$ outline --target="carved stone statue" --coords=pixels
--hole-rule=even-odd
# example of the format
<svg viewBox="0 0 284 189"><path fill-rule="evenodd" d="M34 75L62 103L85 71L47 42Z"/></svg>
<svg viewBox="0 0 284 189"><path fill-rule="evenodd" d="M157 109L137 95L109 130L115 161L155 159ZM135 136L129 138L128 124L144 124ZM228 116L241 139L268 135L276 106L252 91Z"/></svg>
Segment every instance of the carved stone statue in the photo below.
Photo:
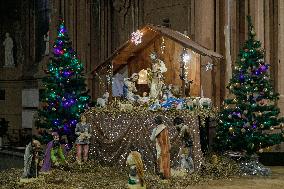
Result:
<svg viewBox="0 0 284 189"><path fill-rule="evenodd" d="M44 34L45 47L45 51L44 55L47 56L49 55L49 30L45 36Z"/></svg>
<svg viewBox="0 0 284 189"><path fill-rule="evenodd" d="M9 34L10 33L6 33L6 38L3 43L3 44L5 48L5 67L14 67L14 63L13 50L13 41Z"/></svg>

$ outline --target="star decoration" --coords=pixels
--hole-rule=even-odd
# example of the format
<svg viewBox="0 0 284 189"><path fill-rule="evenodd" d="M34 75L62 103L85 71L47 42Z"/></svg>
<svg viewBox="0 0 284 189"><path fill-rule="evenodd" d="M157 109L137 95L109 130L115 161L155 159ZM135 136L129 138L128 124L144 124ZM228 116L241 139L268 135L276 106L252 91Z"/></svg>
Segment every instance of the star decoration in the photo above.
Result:
<svg viewBox="0 0 284 189"><path fill-rule="evenodd" d="M213 69L213 64L209 62L206 64L206 66L205 70L208 71Z"/></svg>
<svg viewBox="0 0 284 189"><path fill-rule="evenodd" d="M138 31L132 33L131 36L131 42L132 42L136 45L140 44L142 42L142 38L143 34L140 30L136 30Z"/></svg>

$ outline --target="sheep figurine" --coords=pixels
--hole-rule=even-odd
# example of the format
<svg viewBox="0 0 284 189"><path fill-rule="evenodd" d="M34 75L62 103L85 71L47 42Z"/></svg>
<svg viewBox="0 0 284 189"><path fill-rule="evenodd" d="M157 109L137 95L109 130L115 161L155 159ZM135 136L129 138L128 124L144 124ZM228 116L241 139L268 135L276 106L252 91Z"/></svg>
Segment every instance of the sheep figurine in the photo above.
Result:
<svg viewBox="0 0 284 189"><path fill-rule="evenodd" d="M199 104L201 108L210 108L212 104L212 102L210 98L202 98L199 100Z"/></svg>
<svg viewBox="0 0 284 189"><path fill-rule="evenodd" d="M97 101L97 106L100 107L105 107L108 102L109 94L107 91L106 94L105 92L102 98L98 98Z"/></svg>

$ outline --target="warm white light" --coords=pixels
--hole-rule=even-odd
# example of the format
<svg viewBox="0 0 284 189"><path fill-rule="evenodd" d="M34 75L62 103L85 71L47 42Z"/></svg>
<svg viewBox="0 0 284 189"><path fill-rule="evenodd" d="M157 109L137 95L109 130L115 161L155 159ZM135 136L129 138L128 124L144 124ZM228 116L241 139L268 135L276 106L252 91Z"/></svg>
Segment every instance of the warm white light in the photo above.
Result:
<svg viewBox="0 0 284 189"><path fill-rule="evenodd" d="M142 38L143 34L140 30L136 30L138 31L132 33L131 36L131 42L132 42L136 45L140 44L142 42Z"/></svg>
<svg viewBox="0 0 284 189"><path fill-rule="evenodd" d="M141 71L140 70L138 74L139 74L138 84L147 84L148 83L147 78L147 70L143 69Z"/></svg>
<svg viewBox="0 0 284 189"><path fill-rule="evenodd" d="M191 58L191 54L186 51L188 50L184 49L183 50L183 51L181 55L182 60L184 63L188 63L189 62Z"/></svg>
<svg viewBox="0 0 284 189"><path fill-rule="evenodd" d="M190 60L190 56L188 54L184 54L183 56L183 60L184 62L188 62Z"/></svg>

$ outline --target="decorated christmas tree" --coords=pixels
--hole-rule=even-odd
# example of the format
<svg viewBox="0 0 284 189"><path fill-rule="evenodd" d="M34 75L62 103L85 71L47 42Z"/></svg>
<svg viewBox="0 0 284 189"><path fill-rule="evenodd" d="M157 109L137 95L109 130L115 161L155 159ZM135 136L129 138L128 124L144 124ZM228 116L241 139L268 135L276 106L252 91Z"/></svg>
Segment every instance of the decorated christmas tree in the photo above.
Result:
<svg viewBox="0 0 284 189"><path fill-rule="evenodd" d="M71 44L63 19L60 19L57 36L53 46L53 56L51 57L46 70L45 71L47 75L43 80L44 91L40 95L40 101L42 105L41 109L39 111L37 125L40 128L44 128L44 130L43 139L47 139L49 131L55 131L62 135L67 135L69 143L70 142L74 141L75 137L74 133L75 127L80 117L80 115L86 108L90 98L87 94L85 79L82 74L83 72L83 65L79 60L73 48L72 50Z"/></svg>
<svg viewBox="0 0 284 189"><path fill-rule="evenodd" d="M269 64L265 63L264 58L264 52L261 48L261 43L255 39L256 34L250 18L248 16L248 39L245 43L243 49L241 49L233 72L233 75L227 87L230 91L229 98L225 99L223 109L220 113L220 120L217 129L215 145L219 151L228 150L246 152L248 155L263 151L264 148L280 143L283 139L283 133L279 132L272 132L277 127L282 127L283 118L278 118L280 111L276 104L279 95L273 91L269 74Z"/></svg>

